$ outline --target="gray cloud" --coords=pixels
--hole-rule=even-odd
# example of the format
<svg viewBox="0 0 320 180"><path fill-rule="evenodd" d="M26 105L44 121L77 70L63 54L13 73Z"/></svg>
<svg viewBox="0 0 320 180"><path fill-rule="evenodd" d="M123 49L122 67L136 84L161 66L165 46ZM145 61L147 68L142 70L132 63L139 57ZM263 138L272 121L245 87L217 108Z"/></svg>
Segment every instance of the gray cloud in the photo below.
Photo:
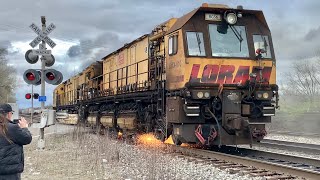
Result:
<svg viewBox="0 0 320 180"><path fill-rule="evenodd" d="M312 29L305 35L304 40L307 41L313 41L317 40L320 36L320 26L316 29Z"/></svg>
<svg viewBox="0 0 320 180"><path fill-rule="evenodd" d="M75 46L71 46L68 51L67 54L68 56L72 58L72 57L76 57L80 55L81 54L81 50L80 45L73 45Z"/></svg>

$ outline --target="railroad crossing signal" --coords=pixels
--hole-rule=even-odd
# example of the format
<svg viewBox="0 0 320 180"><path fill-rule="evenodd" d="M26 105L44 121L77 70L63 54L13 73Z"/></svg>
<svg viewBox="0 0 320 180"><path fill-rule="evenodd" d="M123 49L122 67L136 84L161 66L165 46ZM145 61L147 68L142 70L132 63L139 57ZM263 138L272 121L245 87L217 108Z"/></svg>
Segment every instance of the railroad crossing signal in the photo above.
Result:
<svg viewBox="0 0 320 180"><path fill-rule="evenodd" d="M57 27L52 23L47 27L45 31L43 31L37 26L33 23L29 26L38 36L29 44L33 49L36 46L43 40L52 48L54 48L56 45L53 40L52 40L47 36Z"/></svg>
<svg viewBox="0 0 320 180"><path fill-rule="evenodd" d="M46 82L50 84L57 85L61 83L63 79L63 77L62 73L56 70L52 69L47 69L45 72L45 77L44 77Z"/></svg>
<svg viewBox="0 0 320 180"><path fill-rule="evenodd" d="M52 69L45 69L45 66L50 67L55 63L55 57L51 54L51 50L46 50L46 43L53 49L56 45L53 40L52 40L47 36L57 27L52 23L46 28L46 20L45 16L41 16L42 29L41 29L33 23L29 26L38 36L29 44L32 48L36 47L42 40L42 44L39 45L39 49L34 50L30 50L26 52L25 57L28 63L35 64L38 60L41 54L41 70L29 69L24 73L23 78L28 84L32 84L37 85L41 84L41 96L38 96L40 103L41 101L41 105L42 117L40 123L35 123L31 126L40 128L40 135L38 141L38 148L42 150L45 146L44 135L44 127L54 124L55 117L55 111L51 110L45 111L45 103L46 99L45 92L45 82L56 85L62 82L63 78L62 73L56 70ZM50 119L48 114L51 114ZM32 108L33 106L33 100L32 102Z"/></svg>
<svg viewBox="0 0 320 180"><path fill-rule="evenodd" d="M38 99L39 98L39 94L38 93L34 93L33 96L34 99Z"/></svg>
<svg viewBox="0 0 320 180"><path fill-rule="evenodd" d="M31 99L33 96L33 99L38 99L39 98L39 94L37 93L32 93L34 94L30 93L26 93L28 94L25 94L25 98L27 99Z"/></svg>
<svg viewBox="0 0 320 180"><path fill-rule="evenodd" d="M36 25L33 22L29 27L38 35L29 45L34 48L35 46L39 45L39 49L29 50L25 53L25 58L28 63L33 64L37 63L39 59L39 55L43 55L42 56L41 60L45 62L45 66L47 67L51 67L55 63L55 59L53 55L51 54L51 50L46 50L44 42L43 44L39 44L43 39L43 41L46 43L52 48L53 48L57 45L47 36L57 27L52 23L43 31ZM44 71L44 79L47 83L55 85L57 85L61 83L63 79L63 77L62 73L56 70L52 69L43 69ZM41 83L41 70L29 69L24 72L24 73L23 77L26 83L34 85L40 85Z"/></svg>
<svg viewBox="0 0 320 180"><path fill-rule="evenodd" d="M42 84L41 83L41 72L37 70L33 69L29 69L25 71L23 76L24 80L27 84L38 85Z"/></svg>
<svg viewBox="0 0 320 180"><path fill-rule="evenodd" d="M30 93L27 93L25 96L26 99L31 99L31 97L32 97Z"/></svg>
<svg viewBox="0 0 320 180"><path fill-rule="evenodd" d="M61 83L63 81L63 77L62 73L56 70L52 69L46 69L44 72L44 80L48 83L53 85L57 85ZM23 76L24 79L27 84L38 85L42 84L41 83L41 72L42 71L33 69L29 69L27 70L26 70Z"/></svg>

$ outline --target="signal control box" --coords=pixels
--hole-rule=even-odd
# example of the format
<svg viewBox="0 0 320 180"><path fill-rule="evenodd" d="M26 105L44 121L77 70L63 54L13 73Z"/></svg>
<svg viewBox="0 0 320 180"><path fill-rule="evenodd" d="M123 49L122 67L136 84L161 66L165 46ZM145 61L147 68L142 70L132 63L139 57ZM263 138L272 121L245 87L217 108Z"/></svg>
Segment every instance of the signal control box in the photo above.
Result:
<svg viewBox="0 0 320 180"><path fill-rule="evenodd" d="M33 123L31 126L31 127L36 128L43 128L48 127L55 124L56 116L56 111L54 110L45 109L41 114L41 118L40 123Z"/></svg>

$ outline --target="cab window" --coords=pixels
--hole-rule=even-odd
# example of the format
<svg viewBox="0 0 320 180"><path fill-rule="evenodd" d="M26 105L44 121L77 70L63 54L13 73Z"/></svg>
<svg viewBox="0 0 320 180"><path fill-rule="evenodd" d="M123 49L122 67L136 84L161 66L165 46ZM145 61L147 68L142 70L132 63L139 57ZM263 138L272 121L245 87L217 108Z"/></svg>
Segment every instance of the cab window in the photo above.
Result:
<svg viewBox="0 0 320 180"><path fill-rule="evenodd" d="M261 49L264 50L265 53L262 53L262 58L271 58L272 56L271 57L270 45L269 41L268 36L262 35L253 35L253 39L254 43L255 52L257 52L257 49Z"/></svg>
<svg viewBox="0 0 320 180"><path fill-rule="evenodd" d="M245 26L230 26L225 28L223 32L219 29L219 25L213 24L209 24L210 43L211 41L212 56L219 57L249 57L249 53Z"/></svg>
<svg viewBox="0 0 320 180"><path fill-rule="evenodd" d="M169 37L169 45L168 43L169 51L169 55L173 55L177 54L178 48L178 36L176 35Z"/></svg>
<svg viewBox="0 0 320 180"><path fill-rule="evenodd" d="M193 56L206 56L205 50L204 48L203 33L199 32L186 32L187 37L188 55Z"/></svg>

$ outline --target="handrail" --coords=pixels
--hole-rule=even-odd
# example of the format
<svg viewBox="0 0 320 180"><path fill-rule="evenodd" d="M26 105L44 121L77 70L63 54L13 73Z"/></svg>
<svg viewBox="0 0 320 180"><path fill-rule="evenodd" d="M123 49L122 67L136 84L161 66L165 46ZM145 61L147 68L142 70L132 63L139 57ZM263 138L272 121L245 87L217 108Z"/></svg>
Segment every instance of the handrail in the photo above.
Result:
<svg viewBox="0 0 320 180"><path fill-rule="evenodd" d="M131 64L125 66L114 70L107 73L103 73L96 77L90 79L77 87L73 87L73 90L68 91L61 94L57 94L57 105L71 105L75 104L79 101L90 99L101 96L106 96L112 94L125 93L146 90L150 87L149 83L150 73L152 72L150 68L150 64L151 60L157 61L157 58L165 57L162 54L157 56L153 56ZM143 71L139 70L139 65L146 62L144 61L149 61L147 70ZM147 78L139 82L139 77L147 74ZM134 90L126 90L129 86L134 87ZM134 70L136 72L131 74L129 68L133 68L131 71ZM165 69L163 62L160 66ZM115 85L112 89L111 86L114 82ZM116 78L111 78L111 76L116 76ZM132 80L133 77L136 80ZM154 68L159 68L158 66ZM131 81L131 83L127 82ZM153 70L157 71L156 69ZM108 87L105 86L108 85Z"/></svg>

